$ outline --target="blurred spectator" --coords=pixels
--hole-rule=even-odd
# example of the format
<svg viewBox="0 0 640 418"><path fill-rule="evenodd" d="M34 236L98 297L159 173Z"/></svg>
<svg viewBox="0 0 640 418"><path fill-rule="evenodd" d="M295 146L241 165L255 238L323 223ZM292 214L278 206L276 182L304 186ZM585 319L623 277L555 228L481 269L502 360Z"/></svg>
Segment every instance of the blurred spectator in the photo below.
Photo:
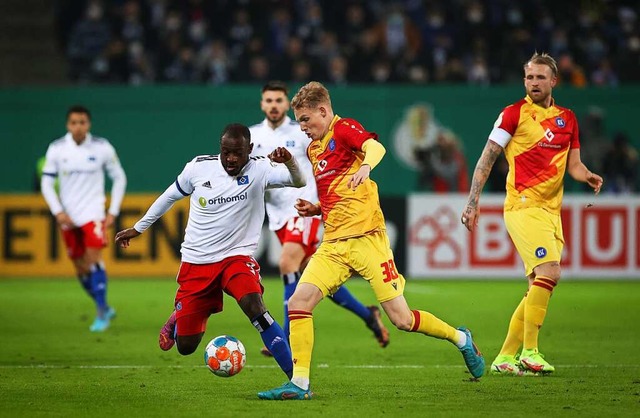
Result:
<svg viewBox="0 0 640 418"><path fill-rule="evenodd" d="M614 193L630 193L639 191L638 182L638 168L640 163L638 152L633 146L629 144L629 139L625 133L619 133L614 136L613 142L609 150L604 156L602 164L605 181L603 190Z"/></svg>
<svg viewBox="0 0 640 418"><path fill-rule="evenodd" d="M467 192L469 188L469 180L466 160L460 148L460 144L458 140L452 132L446 129L441 129L438 133L435 145L424 149L418 149L416 152L416 158L420 163L419 186L421 190L426 190L433 191L437 193L460 192Z"/></svg>
<svg viewBox="0 0 640 418"><path fill-rule="evenodd" d="M70 35L67 54L70 61L70 76L72 80L83 82L93 81L98 78L98 75L105 72L105 64L103 55L111 37L109 25L103 18L103 8L101 3L97 1L92 1L87 6L84 18L75 25Z"/></svg>
<svg viewBox="0 0 640 418"><path fill-rule="evenodd" d="M583 87L586 85L587 81L586 77L582 68L574 63L572 55L568 53L564 53L559 58L557 62L558 66L558 82L559 84L563 83L575 87Z"/></svg>

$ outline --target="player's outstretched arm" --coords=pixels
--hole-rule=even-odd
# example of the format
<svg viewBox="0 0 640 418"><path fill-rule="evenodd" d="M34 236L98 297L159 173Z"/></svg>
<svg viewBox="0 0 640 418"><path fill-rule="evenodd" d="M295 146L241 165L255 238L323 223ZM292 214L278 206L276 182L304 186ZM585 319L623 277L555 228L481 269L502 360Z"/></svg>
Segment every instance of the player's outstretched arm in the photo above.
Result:
<svg viewBox="0 0 640 418"><path fill-rule="evenodd" d="M594 191L597 196L603 184L603 178L600 176L592 172L582 163L580 155L580 148L574 148L569 151L568 160L568 165L567 170L570 176L577 181L589 184L589 185Z"/></svg>
<svg viewBox="0 0 640 418"><path fill-rule="evenodd" d="M292 182L294 187L304 187L306 184L306 180L305 176L300 169L295 158L286 148L282 147L278 147L267 156L272 162L279 163L283 163L287 168L291 177Z"/></svg>
<svg viewBox="0 0 640 418"><path fill-rule="evenodd" d="M478 207L480 194L488 178L494 164L503 149L502 147L492 140L488 140L475 168L467 204L462 213L461 221L469 231L473 230L477 224L480 212Z"/></svg>
<svg viewBox="0 0 640 418"><path fill-rule="evenodd" d="M305 217L316 216L321 214L321 208L319 204L314 204L304 199L297 199L294 207L297 211L299 215Z"/></svg>

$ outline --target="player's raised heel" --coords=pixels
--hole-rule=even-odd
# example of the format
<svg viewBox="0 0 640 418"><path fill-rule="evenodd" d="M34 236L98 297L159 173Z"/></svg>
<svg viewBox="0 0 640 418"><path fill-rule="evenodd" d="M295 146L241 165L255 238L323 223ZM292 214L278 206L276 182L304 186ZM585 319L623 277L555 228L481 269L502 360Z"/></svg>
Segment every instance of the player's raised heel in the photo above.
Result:
<svg viewBox="0 0 640 418"><path fill-rule="evenodd" d="M545 360L543 355L536 349L524 350L524 348L520 356L520 363L524 369L529 370L536 373L545 374L550 374L555 371L555 367L550 364Z"/></svg>
<svg viewBox="0 0 640 418"><path fill-rule="evenodd" d="M367 323L367 327L373 331L375 337L382 348L386 347L389 343L389 333L382 321L380 311L378 307L373 305L366 308L371 312L371 316Z"/></svg>
<svg viewBox="0 0 640 418"><path fill-rule="evenodd" d="M469 371L473 377L478 378L482 377L484 373L485 365L484 357L473 341L473 339L470 330L464 327L460 327L457 329L466 334L467 339L465 345L460 350L466 365Z"/></svg>
<svg viewBox="0 0 640 418"><path fill-rule="evenodd" d="M175 332L176 316L176 311L174 310L170 316L167 321L163 326L160 331L158 342L160 347L163 351L167 351L171 349L175 343L174 332Z"/></svg>
<svg viewBox="0 0 640 418"><path fill-rule="evenodd" d="M498 355L491 365L490 371L492 375L509 376L538 376L535 372L522 368L520 363L516 357L511 355Z"/></svg>
<svg viewBox="0 0 640 418"><path fill-rule="evenodd" d="M112 307L108 307L104 315L106 319L110 320L109 321L113 320L116 316L116 311Z"/></svg>
<svg viewBox="0 0 640 418"><path fill-rule="evenodd" d="M312 396L311 390L305 390L299 387L290 381L277 388L262 392L257 393L259 398L265 400L310 400Z"/></svg>

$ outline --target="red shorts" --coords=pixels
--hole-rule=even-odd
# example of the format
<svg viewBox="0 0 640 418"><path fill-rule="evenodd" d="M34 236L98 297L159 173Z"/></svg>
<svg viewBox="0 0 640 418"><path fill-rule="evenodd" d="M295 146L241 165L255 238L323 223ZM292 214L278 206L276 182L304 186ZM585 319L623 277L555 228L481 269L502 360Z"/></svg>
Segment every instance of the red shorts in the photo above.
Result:
<svg viewBox="0 0 640 418"><path fill-rule="evenodd" d="M217 263L203 264L193 264L182 261L177 279L179 286L175 299L177 335L185 336L203 333L206 328L206 323L210 315L222 311L223 307L223 291L239 301L246 295L252 293L263 294L263 288L261 284L260 268L256 260L252 257L239 255L227 258Z"/></svg>
<svg viewBox="0 0 640 418"><path fill-rule="evenodd" d="M321 224L321 220L318 218L306 217L295 217L290 219L283 227L275 232L281 244L288 242L298 243L303 246L306 257L310 257L316 250L319 242L318 235L318 230Z"/></svg>
<svg viewBox="0 0 640 418"><path fill-rule="evenodd" d="M107 245L105 225L105 221L91 221L80 227L64 230L62 230L63 237L67 250L68 256L72 259L77 259L83 256L87 248L103 248Z"/></svg>

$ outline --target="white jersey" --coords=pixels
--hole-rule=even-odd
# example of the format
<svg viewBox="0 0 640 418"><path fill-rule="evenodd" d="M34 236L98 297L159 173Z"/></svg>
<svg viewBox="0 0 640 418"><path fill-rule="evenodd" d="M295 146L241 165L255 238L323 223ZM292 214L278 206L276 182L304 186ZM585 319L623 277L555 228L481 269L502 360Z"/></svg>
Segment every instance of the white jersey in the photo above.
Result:
<svg viewBox="0 0 640 418"><path fill-rule="evenodd" d="M266 118L262 123L254 125L249 128L251 133L251 140L254 145L252 153L253 156L265 156L278 147L285 147L296 159L300 168L307 180L307 184L304 188L298 189L288 188L268 191L266 195L266 210L269 221L269 229L275 231L281 229L289 219L299 216L294 207L296 199L301 198L314 203L318 203L317 187L314 179L312 166L307 155L307 148L311 140L301 130L298 123L285 116L282 124L274 130L269 125Z"/></svg>
<svg viewBox="0 0 640 418"><path fill-rule="evenodd" d="M237 176L230 176L224 169L218 155L197 156L187 164L174 183L156 201L145 215L134 227L138 232L142 232L167 211L175 201L184 196L190 196L190 206L189 217L181 250L183 261L196 264L204 264L217 262L231 256L240 255L253 256L258 246L265 210L264 196L266 189L296 185L286 165L273 163L264 157L251 157L249 161Z"/></svg>
<svg viewBox="0 0 640 418"><path fill-rule="evenodd" d="M89 133L79 146L68 132L65 136L54 141L49 145L46 155L46 161L43 168L42 191L51 211L55 215L63 211L68 214L75 226L79 227L89 222L105 220L105 192L104 171L110 177L113 183L109 213L118 216L126 187L126 176L113 147L106 139L93 136ZM53 180L56 176L59 181L59 195L55 192Z"/></svg>

